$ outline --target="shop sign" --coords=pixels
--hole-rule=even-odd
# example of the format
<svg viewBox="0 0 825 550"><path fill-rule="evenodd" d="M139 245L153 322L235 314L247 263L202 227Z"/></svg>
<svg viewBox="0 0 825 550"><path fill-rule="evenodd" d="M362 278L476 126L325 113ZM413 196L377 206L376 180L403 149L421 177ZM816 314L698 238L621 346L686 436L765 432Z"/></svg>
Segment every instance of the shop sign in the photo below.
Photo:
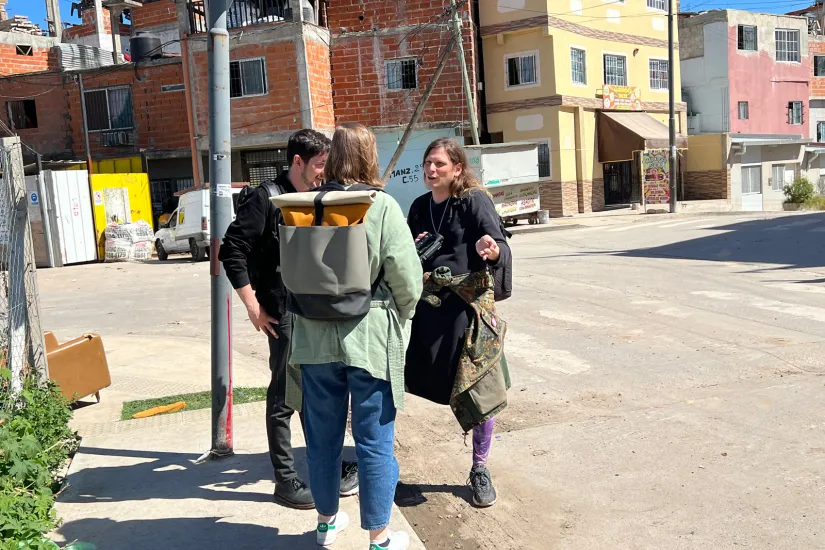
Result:
<svg viewBox="0 0 825 550"><path fill-rule="evenodd" d="M608 110L629 110L640 111L641 107L640 88L636 87L626 86L604 85L602 90L603 96L603 109Z"/></svg>

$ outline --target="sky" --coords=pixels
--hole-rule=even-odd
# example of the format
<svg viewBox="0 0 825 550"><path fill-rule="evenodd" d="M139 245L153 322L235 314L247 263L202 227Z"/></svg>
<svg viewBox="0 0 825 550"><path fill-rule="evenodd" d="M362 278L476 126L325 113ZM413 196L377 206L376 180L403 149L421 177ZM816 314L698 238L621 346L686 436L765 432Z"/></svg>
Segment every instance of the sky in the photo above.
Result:
<svg viewBox="0 0 825 550"><path fill-rule="evenodd" d="M812 5L815 0L681 0L682 11L696 11L727 8L769 13L784 13L804 8ZM45 6L45 0L8 0L7 11L12 15L27 15L32 22L39 24L42 28L46 28L45 19L46 15ZM70 16L72 0L59 0L61 16L64 22L79 22L77 16ZM566 0L550 0L551 4L567 5ZM497 0L479 0L483 2L493 2Z"/></svg>

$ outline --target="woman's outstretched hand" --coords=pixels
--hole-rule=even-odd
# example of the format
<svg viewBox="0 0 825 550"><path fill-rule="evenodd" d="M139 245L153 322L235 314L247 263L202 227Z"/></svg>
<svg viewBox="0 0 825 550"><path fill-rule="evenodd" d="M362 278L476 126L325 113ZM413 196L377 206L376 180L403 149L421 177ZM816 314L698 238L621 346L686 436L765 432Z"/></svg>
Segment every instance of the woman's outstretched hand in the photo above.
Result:
<svg viewBox="0 0 825 550"><path fill-rule="evenodd" d="M500 255L500 249L496 241L489 235L485 235L476 242L476 250L483 260L493 262L497 261Z"/></svg>

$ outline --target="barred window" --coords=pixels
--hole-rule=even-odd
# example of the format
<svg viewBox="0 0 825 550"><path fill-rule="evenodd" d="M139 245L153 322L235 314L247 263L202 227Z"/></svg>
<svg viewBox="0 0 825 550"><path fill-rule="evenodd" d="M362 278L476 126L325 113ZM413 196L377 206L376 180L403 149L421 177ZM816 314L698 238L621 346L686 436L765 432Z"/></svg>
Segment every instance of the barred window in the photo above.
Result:
<svg viewBox="0 0 825 550"><path fill-rule="evenodd" d="M659 10L666 11L667 7L666 0L647 0L647 7Z"/></svg>
<svg viewBox="0 0 825 550"><path fill-rule="evenodd" d="M654 90L668 90L668 80L669 64L667 60L651 59L649 61L650 83L650 88Z"/></svg>
<svg viewBox="0 0 825 550"><path fill-rule="evenodd" d="M7 102L8 115L12 130L37 128L38 124L35 101L34 99L26 99Z"/></svg>
<svg viewBox="0 0 825 550"><path fill-rule="evenodd" d="M87 118L86 123L89 131L102 131L107 130L130 129L134 127L131 87L126 86L85 91L84 97Z"/></svg>
<svg viewBox="0 0 825 550"><path fill-rule="evenodd" d="M576 48L571 48L571 78L573 83L582 84L587 84L586 75L586 53L584 50Z"/></svg>
<svg viewBox="0 0 825 550"><path fill-rule="evenodd" d="M627 86L627 79L626 58L622 56L606 54L604 57L604 83L608 85L614 85Z"/></svg>
<svg viewBox="0 0 825 550"><path fill-rule="evenodd" d="M392 90L417 89L417 63L415 58L391 60L386 62L386 69L387 89Z"/></svg>

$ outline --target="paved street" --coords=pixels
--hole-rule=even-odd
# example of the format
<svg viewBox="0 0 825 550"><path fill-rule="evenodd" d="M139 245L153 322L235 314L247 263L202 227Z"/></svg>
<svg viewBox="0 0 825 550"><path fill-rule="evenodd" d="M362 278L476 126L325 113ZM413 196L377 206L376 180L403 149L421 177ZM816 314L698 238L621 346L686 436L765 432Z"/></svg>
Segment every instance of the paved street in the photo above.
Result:
<svg viewBox="0 0 825 550"><path fill-rule="evenodd" d="M516 256L514 297L501 305L501 314L509 323L506 345L513 381L509 407L499 418L490 463L500 502L488 511L470 508L466 483L471 452L449 410L411 397L399 420L397 450L403 474L396 501L428 549L530 549L741 548L812 549L825 547L825 513L821 501L825 483L825 391L825 215L634 216L576 222L589 226L550 232L522 231L511 240ZM189 379L174 366L192 354L208 358L208 265L179 261L141 265L92 265L39 272L44 325L64 339L88 330L103 334L116 383L108 395L164 394L165 385L198 389L209 387L203 366ZM236 304L234 342L240 374L253 382L266 374L266 347ZM111 437L115 408L104 403L78 410L77 425ZM138 376L126 372L118 385L118 360L148 353L141 384L128 384ZM175 373L165 378L164 364Z"/></svg>

